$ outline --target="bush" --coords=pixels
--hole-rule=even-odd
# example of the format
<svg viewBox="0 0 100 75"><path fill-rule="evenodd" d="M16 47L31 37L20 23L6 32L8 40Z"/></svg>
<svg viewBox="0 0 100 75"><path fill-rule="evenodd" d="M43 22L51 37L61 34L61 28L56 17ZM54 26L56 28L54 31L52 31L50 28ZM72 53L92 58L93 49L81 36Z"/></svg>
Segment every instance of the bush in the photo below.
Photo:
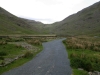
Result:
<svg viewBox="0 0 100 75"><path fill-rule="evenodd" d="M32 40L28 40L28 43L35 45L42 45L42 44L41 40L37 39L30 39Z"/></svg>
<svg viewBox="0 0 100 75"><path fill-rule="evenodd" d="M36 45L41 45L42 44L40 40L35 40L34 43Z"/></svg>
<svg viewBox="0 0 100 75"><path fill-rule="evenodd" d="M85 65L83 64L85 63L83 59L80 59L79 57L75 57L71 59L71 66L75 68L84 68Z"/></svg>
<svg viewBox="0 0 100 75"><path fill-rule="evenodd" d="M4 57L0 56L0 60L4 60Z"/></svg>
<svg viewBox="0 0 100 75"><path fill-rule="evenodd" d="M1 51L0 54L0 56L6 56L7 54L7 52Z"/></svg>
<svg viewBox="0 0 100 75"><path fill-rule="evenodd" d="M95 42L87 40L87 38L82 39L84 38L79 39L81 38L72 37L70 38L66 39L68 40L63 41L67 46L68 49L87 49L96 51L100 51L100 42L98 41L99 42Z"/></svg>
<svg viewBox="0 0 100 75"><path fill-rule="evenodd" d="M63 41L66 46L68 50L70 60L71 66L72 67L76 69L78 68L82 68L87 71L100 71L100 54L97 54L99 53L95 51L100 51L100 40L99 38L96 42L95 40L97 39L93 38L90 38L86 37L88 38L84 38L70 37L72 38L67 38L67 40ZM88 50L90 51L87 51Z"/></svg>
<svg viewBox="0 0 100 75"><path fill-rule="evenodd" d="M22 48L22 46L20 45L16 45L16 48Z"/></svg>
<svg viewBox="0 0 100 75"><path fill-rule="evenodd" d="M3 61L2 60L1 65L4 65L6 63Z"/></svg>
<svg viewBox="0 0 100 75"><path fill-rule="evenodd" d="M88 75L88 72L83 70L73 69L73 75Z"/></svg>
<svg viewBox="0 0 100 75"><path fill-rule="evenodd" d="M77 69L78 68L82 68L87 71L100 71L100 66L99 68L100 64L100 59L96 57L91 57L85 54L81 54L71 53L70 55L70 59L71 65L72 67Z"/></svg>
<svg viewBox="0 0 100 75"><path fill-rule="evenodd" d="M0 45L4 45L8 43L5 41L0 41Z"/></svg>
<svg viewBox="0 0 100 75"><path fill-rule="evenodd" d="M87 60L79 58L80 57L74 57L76 58L72 58L70 62L71 62L71 66L74 68L82 68L87 71L92 71L93 69L91 62Z"/></svg>
<svg viewBox="0 0 100 75"><path fill-rule="evenodd" d="M33 55L34 54L30 51L27 51L24 55L23 57L26 58L32 57Z"/></svg>
<svg viewBox="0 0 100 75"><path fill-rule="evenodd" d="M8 42L15 42L24 41L24 39L22 38L15 38L17 37L11 38L12 37L4 39Z"/></svg>

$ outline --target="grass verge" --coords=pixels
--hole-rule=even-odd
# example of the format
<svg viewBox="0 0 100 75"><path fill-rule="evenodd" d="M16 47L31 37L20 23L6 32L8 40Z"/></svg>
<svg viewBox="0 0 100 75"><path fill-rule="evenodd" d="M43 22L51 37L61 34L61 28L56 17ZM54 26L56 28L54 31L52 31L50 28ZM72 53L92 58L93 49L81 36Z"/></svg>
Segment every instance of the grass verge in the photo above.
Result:
<svg viewBox="0 0 100 75"><path fill-rule="evenodd" d="M86 38L81 37L83 38L70 37L72 38L67 38L67 40L63 41L67 49L68 55L70 60L71 66L73 69L73 75L83 75L81 74L86 75L88 75L88 72L93 71L100 71L100 52L99 51L100 47L100 43L99 45L100 40L96 41L95 38L90 38L92 39L88 38L84 37ZM82 70L78 70L78 68L82 68L84 70L80 71ZM96 49L95 51L95 47L99 47Z"/></svg>
<svg viewBox="0 0 100 75"><path fill-rule="evenodd" d="M27 62L33 58L22 58L20 59L19 59L6 66L2 67L0 67L0 74L1 74L12 69L22 65L23 64Z"/></svg>
<svg viewBox="0 0 100 75"><path fill-rule="evenodd" d="M73 73L75 74L72 75L88 75L88 72L83 70L73 69Z"/></svg>
<svg viewBox="0 0 100 75"><path fill-rule="evenodd" d="M0 67L0 74L1 74L12 69L22 65L34 58L38 53L42 51L43 48L42 45L41 46L37 46L39 49L35 51L32 51L33 55L31 54L30 56L29 50L28 52L27 50L25 55L27 55L23 57L18 59L18 60L13 61L13 62L6 66L2 67ZM14 51L14 53L15 53L15 52ZM12 52L12 54L13 54L13 53Z"/></svg>

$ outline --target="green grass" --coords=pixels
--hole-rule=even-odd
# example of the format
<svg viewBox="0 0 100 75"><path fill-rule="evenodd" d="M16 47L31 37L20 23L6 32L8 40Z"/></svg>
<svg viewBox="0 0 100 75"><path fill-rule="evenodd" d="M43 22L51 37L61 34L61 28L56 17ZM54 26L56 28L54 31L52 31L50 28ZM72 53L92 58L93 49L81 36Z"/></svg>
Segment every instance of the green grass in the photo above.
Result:
<svg viewBox="0 0 100 75"><path fill-rule="evenodd" d="M1 45L0 48L0 52L4 52L8 55L4 56L5 58L8 57L6 58L16 56L22 54L25 49L20 46L19 46L12 44L4 44L6 45Z"/></svg>
<svg viewBox="0 0 100 75"><path fill-rule="evenodd" d="M88 57L100 57L100 52L98 52L90 50L78 49L67 49L69 58L70 56L70 55L74 53L74 54L79 55L83 54Z"/></svg>
<svg viewBox="0 0 100 75"><path fill-rule="evenodd" d="M83 70L73 69L73 73L75 74L72 75L88 75L88 72Z"/></svg>
<svg viewBox="0 0 100 75"><path fill-rule="evenodd" d="M4 67L0 67L0 74L1 74L14 68L24 64L25 63L32 59L33 58L22 58L20 59L19 59Z"/></svg>
<svg viewBox="0 0 100 75"><path fill-rule="evenodd" d="M90 47L92 47L98 46L99 49L100 47L99 45L100 39L96 38L98 39L91 37L93 38L89 37L84 37L86 38L83 37L79 38L81 37L75 38L75 36L72 40L69 38L68 37L66 41L63 41L63 42L65 45L67 49L69 59L70 59L71 66L73 69L73 75L88 75L84 73L87 73L85 72L96 71L100 71L100 51L99 50L97 51L98 50L94 50ZM89 47L87 48L82 47L86 45L87 43L88 46ZM85 70L82 71L78 70L78 68L81 68ZM90 45L91 45L94 44L93 46L89 46ZM84 43L85 41L86 43Z"/></svg>
<svg viewBox="0 0 100 75"><path fill-rule="evenodd" d="M11 43L15 42L19 42L24 40L22 39L18 39L14 38L12 39L7 38L3 39L0 39L0 63L5 62L4 59L7 58L11 58L12 59L23 54L25 55L23 57L18 59L7 65L2 67L0 67L0 75L5 72L17 67L22 65L34 58L37 54L43 50L43 49L42 45L36 45L36 46L32 44L35 49L31 50L30 51L25 49L22 47L20 46L22 45L11 44L8 42L13 42ZM25 39L24 42L27 42Z"/></svg>
<svg viewBox="0 0 100 75"><path fill-rule="evenodd" d="M38 53L42 51L43 47L42 46L38 46L39 50L35 51L33 51L33 56L31 57L25 58L21 58L17 60L6 66L2 67L0 67L0 74L1 74L12 69L22 65L34 58Z"/></svg>
<svg viewBox="0 0 100 75"><path fill-rule="evenodd" d="M68 54L71 64L72 67L77 69L78 68L82 68L87 71L100 71L100 67L99 69L100 63L100 52L98 52L90 50L74 49L76 50L72 49L68 49L67 52L68 50Z"/></svg>
<svg viewBox="0 0 100 75"><path fill-rule="evenodd" d="M15 16L12 15L12 17L10 17L7 15L5 14L7 13L3 14L0 13L0 34L2 35L6 34L5 35L12 34L16 35L14 34L34 34L34 31L33 31L28 28L28 24L23 21L19 18ZM18 26L18 24L22 25L23 26ZM3 10L3 12L4 12L4 11Z"/></svg>

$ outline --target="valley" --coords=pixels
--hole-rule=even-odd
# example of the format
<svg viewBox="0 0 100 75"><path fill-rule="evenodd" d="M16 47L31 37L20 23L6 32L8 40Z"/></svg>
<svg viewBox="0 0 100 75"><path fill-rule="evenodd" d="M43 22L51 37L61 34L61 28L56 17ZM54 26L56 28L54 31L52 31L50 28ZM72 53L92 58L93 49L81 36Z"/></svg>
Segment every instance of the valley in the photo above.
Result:
<svg viewBox="0 0 100 75"><path fill-rule="evenodd" d="M62 42L64 43L64 44L68 53L68 58L65 59L70 59L70 63L73 71L73 75L92 75L88 73L92 73L94 75L98 75L93 73L95 73L96 70L98 74L100 72L100 49L100 1L96 3L90 6L79 11L78 12L67 17L61 21L53 23L54 24L44 24L38 21L32 20L27 19L18 17L10 13L1 7L0 8L0 74L1 74L14 68L20 66L29 61L33 59L33 56L35 59L35 56L43 50L43 43L57 39L68 38ZM58 45L55 44L55 47L52 47L55 49ZM59 53L58 57L60 55ZM78 70L81 69L83 70ZM51 43L50 45L52 45ZM12 60L13 58L13 62ZM78 61L80 62L77 62Z"/></svg>

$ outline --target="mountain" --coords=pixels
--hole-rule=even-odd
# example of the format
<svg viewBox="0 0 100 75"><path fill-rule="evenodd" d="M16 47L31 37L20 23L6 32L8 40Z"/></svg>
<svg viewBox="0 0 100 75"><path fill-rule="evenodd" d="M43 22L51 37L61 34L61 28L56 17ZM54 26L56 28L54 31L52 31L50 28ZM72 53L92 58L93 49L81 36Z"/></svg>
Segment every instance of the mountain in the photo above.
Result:
<svg viewBox="0 0 100 75"><path fill-rule="evenodd" d="M61 21L53 23L54 24L44 24L40 22L32 20L21 18L15 16L8 12L2 8L0 6L0 35L4 35L5 33L5 35L14 34L20 34L18 35L22 34L20 35L25 34L23 35L27 34L25 35L29 34L27 35L36 34L34 35L39 34L55 34L61 36L67 36L82 35L100 36L100 2L98 2L94 4L74 14L73 14Z"/></svg>
<svg viewBox="0 0 100 75"><path fill-rule="evenodd" d="M80 11L75 14L71 15L63 20L59 22L54 23L49 26L50 33L54 33L58 35L64 36L68 36L72 35L70 36L79 35L94 35L92 36L96 35L94 36L100 36L100 2L98 2L94 4L93 5L86 8Z"/></svg>
<svg viewBox="0 0 100 75"><path fill-rule="evenodd" d="M22 19L16 16L15 16L7 11L0 7L0 35L4 35L15 34L20 35L21 34L25 34L23 35L28 34L37 34L36 29L34 26L29 24Z"/></svg>
<svg viewBox="0 0 100 75"><path fill-rule="evenodd" d="M29 24L29 26L30 24L32 29L35 28L34 30L38 33L41 34L48 34L48 31L47 24L44 24L38 21L31 20L27 19L23 19L22 17L22 21L23 20Z"/></svg>

